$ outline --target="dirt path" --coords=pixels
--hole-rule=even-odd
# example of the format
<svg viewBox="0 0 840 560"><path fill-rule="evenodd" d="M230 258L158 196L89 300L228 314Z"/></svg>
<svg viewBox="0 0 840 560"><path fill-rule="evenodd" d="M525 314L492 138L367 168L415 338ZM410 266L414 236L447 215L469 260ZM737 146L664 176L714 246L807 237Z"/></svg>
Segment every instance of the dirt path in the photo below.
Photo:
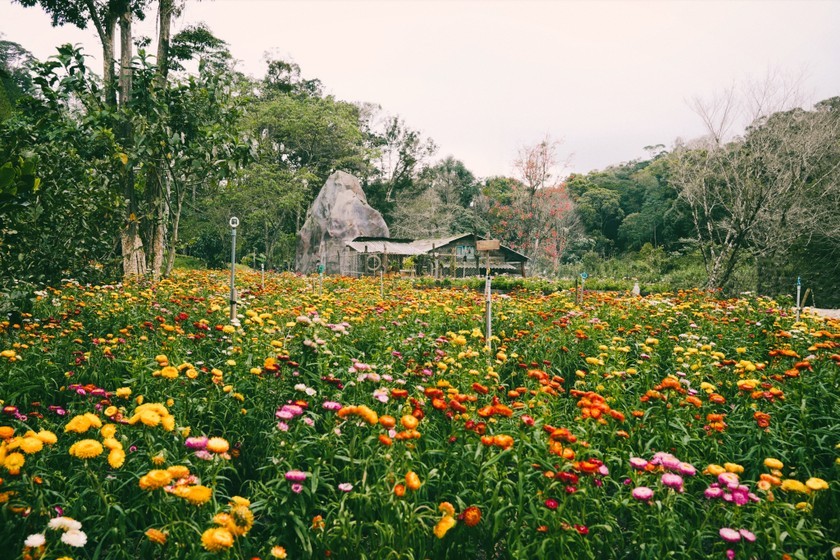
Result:
<svg viewBox="0 0 840 560"><path fill-rule="evenodd" d="M811 311L819 315L830 318L835 319L840 319L840 309L831 309L811 308L807 307L802 310L805 311Z"/></svg>

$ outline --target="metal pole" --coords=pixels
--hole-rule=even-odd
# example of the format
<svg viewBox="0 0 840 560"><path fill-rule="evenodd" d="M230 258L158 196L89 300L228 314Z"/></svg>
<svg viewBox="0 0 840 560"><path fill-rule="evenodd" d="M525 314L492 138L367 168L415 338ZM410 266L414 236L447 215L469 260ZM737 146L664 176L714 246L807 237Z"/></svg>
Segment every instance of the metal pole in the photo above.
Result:
<svg viewBox="0 0 840 560"><path fill-rule="evenodd" d="M231 228L232 238L231 263L230 294L230 319L231 323L237 322L237 297L235 287L235 274L236 252L236 230L239 224L239 219L236 217L231 217L229 224Z"/></svg>
<svg viewBox="0 0 840 560"><path fill-rule="evenodd" d="M265 288L265 264L261 262L261 279L262 289L264 292Z"/></svg>
<svg viewBox="0 0 840 560"><path fill-rule="evenodd" d="M491 336L492 338L492 307L491 288L492 280L488 271L485 284L485 335L488 364L489 365L491 359L492 347Z"/></svg>
<svg viewBox="0 0 840 560"><path fill-rule="evenodd" d="M380 296L382 301L384 301L384 270L380 269Z"/></svg>
<svg viewBox="0 0 840 560"><path fill-rule="evenodd" d="M800 313L801 307L800 309L801 281L801 277L798 276L796 286L797 291L796 304L796 317L797 323L800 319Z"/></svg>

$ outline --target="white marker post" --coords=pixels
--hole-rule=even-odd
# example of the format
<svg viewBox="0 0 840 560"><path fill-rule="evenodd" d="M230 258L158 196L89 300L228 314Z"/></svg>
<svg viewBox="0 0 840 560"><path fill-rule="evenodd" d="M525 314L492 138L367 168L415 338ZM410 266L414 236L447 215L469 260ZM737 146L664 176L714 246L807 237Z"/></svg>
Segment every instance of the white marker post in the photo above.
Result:
<svg viewBox="0 0 840 560"><path fill-rule="evenodd" d="M239 224L239 219L236 217L230 217L229 224L231 228L232 240L231 263L230 294L230 319L231 323L235 323L237 319L237 298L235 286L235 273L236 251L236 231Z"/></svg>
<svg viewBox="0 0 840 560"><path fill-rule="evenodd" d="M265 291L265 264L261 262L261 281L262 291Z"/></svg>
<svg viewBox="0 0 840 560"><path fill-rule="evenodd" d="M796 289L797 293L796 300L796 317L797 323L800 319L801 303L800 299L801 291L801 277L797 276Z"/></svg>
<svg viewBox="0 0 840 560"><path fill-rule="evenodd" d="M488 368L491 360L492 348L491 336L492 338L492 299L491 294L492 278L490 274L490 252L501 248L499 240L476 240L476 251L485 252L486 258L485 303L485 337L487 354Z"/></svg>

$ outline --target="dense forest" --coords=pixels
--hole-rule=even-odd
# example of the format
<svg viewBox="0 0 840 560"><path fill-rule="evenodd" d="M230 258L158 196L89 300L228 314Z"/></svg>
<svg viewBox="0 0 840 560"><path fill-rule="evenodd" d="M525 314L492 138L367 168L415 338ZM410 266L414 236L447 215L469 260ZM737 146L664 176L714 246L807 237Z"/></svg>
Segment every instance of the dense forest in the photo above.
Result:
<svg viewBox="0 0 840 560"><path fill-rule="evenodd" d="M702 138L646 147L649 157L570 177L561 175L562 145L547 136L511 155L514 176L477 177L455 155L440 154L433 140L412 124L372 103L347 102L326 94L324 85L290 60L269 59L265 76L254 78L238 73L226 43L201 24L171 35L172 17L182 8L176 0L106 2L19 0L22 5L43 7L57 24L96 29L103 46L101 75L88 66L83 52L69 45L60 46L50 60L36 61L23 45L0 40L0 291L10 303L35 287L71 278L84 282L115 282L126 274L168 275L178 255L190 255L213 267L223 267L229 251L229 216L241 218L239 252L244 262L284 271L294 262L295 238L307 209L330 173L342 169L359 177L370 204L383 214L394 237L429 237L468 232L494 237L531 257L530 274L553 278L581 272L667 282L674 286L789 295L798 276L820 307L840 304L840 96L807 107L773 102L773 89L727 92L714 101L694 107L709 132ZM157 38L133 35L132 20L157 16ZM734 115L747 116L747 128L733 135Z"/></svg>

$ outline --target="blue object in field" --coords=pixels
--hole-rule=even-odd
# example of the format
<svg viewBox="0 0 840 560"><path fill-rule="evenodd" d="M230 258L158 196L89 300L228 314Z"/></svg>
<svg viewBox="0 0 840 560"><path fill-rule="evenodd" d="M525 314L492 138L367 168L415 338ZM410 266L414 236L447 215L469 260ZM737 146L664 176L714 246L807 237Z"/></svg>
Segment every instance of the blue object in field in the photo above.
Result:
<svg viewBox="0 0 840 560"><path fill-rule="evenodd" d="M797 278L797 282L796 284L797 286L801 286L801 277L798 276Z"/></svg>
<svg viewBox="0 0 840 560"><path fill-rule="evenodd" d="M586 272L582 272L580 275L580 277L584 280L588 278L588 274Z"/></svg>

